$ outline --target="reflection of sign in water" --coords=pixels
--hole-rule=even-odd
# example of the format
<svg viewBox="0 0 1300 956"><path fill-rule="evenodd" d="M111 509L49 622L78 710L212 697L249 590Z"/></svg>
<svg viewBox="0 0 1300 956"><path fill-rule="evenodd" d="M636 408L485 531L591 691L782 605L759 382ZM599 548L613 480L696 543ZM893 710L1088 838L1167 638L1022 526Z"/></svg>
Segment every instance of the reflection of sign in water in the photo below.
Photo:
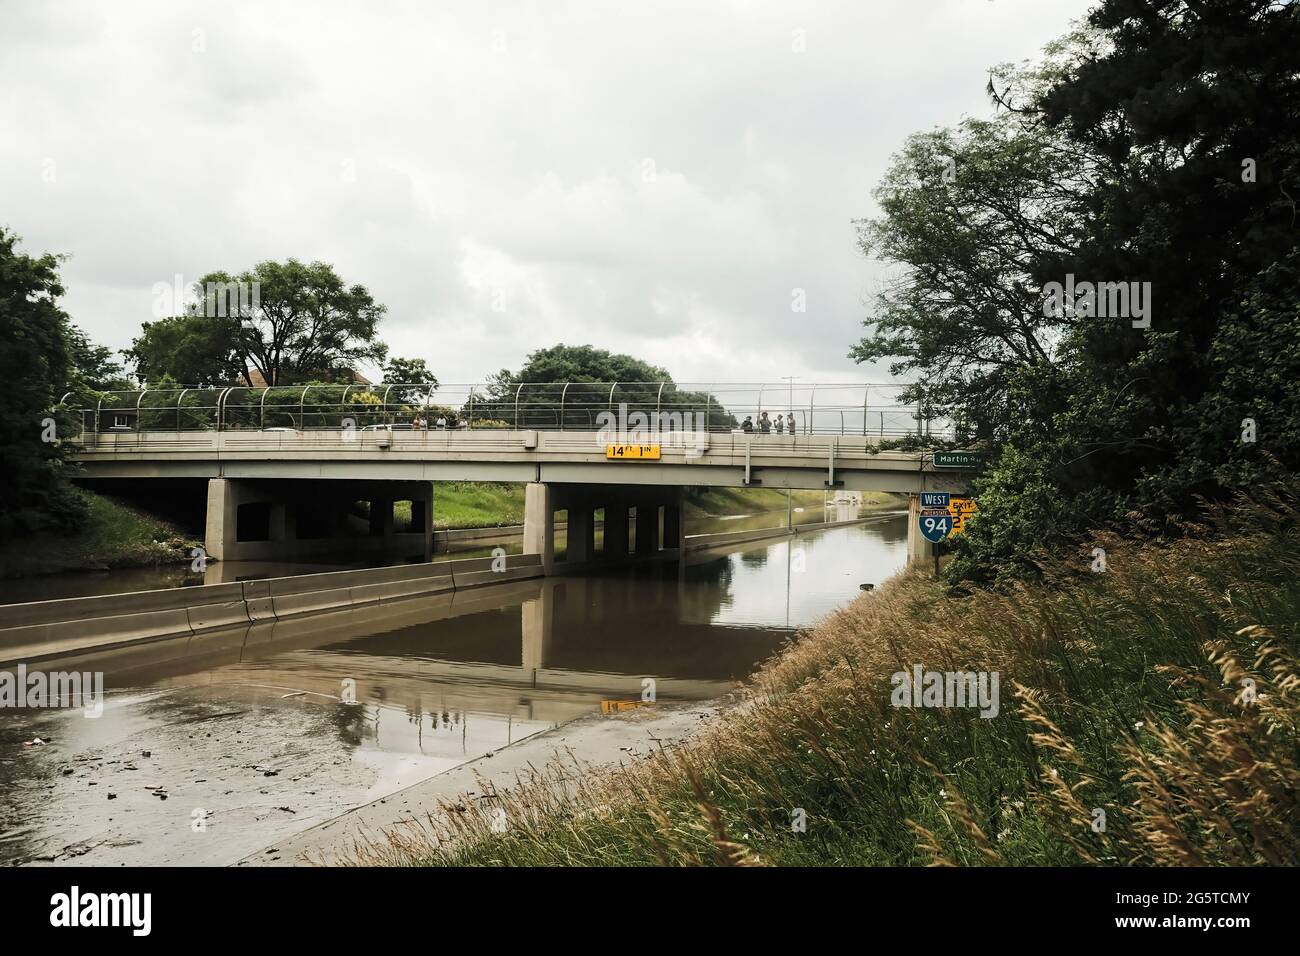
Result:
<svg viewBox="0 0 1300 956"><path fill-rule="evenodd" d="M918 518L919 528L926 540L937 543L949 534L953 525L953 518L947 510L928 509L922 511Z"/></svg>
<svg viewBox="0 0 1300 956"><path fill-rule="evenodd" d="M659 460L661 456L661 446L657 444L642 445L638 444L633 445L627 444L611 444L606 446L606 458L612 460Z"/></svg>
<svg viewBox="0 0 1300 956"><path fill-rule="evenodd" d="M977 512L977 505L974 498L964 497L952 497L948 504L948 511L953 519L951 535L963 534L966 522Z"/></svg>
<svg viewBox="0 0 1300 956"><path fill-rule="evenodd" d="M602 713L608 714L641 707L646 706L650 706L654 703L640 700L621 700L605 699L601 701L601 707Z"/></svg>

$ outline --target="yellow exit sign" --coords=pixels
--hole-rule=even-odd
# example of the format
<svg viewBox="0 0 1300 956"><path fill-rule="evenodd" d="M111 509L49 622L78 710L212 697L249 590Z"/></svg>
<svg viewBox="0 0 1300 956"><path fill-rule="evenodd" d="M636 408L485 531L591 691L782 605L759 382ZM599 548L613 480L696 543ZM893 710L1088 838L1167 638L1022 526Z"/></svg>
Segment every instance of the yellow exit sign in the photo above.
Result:
<svg viewBox="0 0 1300 956"><path fill-rule="evenodd" d="M953 525L950 534L955 535L964 533L966 521L975 514L978 509L974 498L952 497L949 502L948 510L953 519Z"/></svg>
<svg viewBox="0 0 1300 956"><path fill-rule="evenodd" d="M657 444L608 444L606 448L606 457L610 460L661 460L661 446Z"/></svg>

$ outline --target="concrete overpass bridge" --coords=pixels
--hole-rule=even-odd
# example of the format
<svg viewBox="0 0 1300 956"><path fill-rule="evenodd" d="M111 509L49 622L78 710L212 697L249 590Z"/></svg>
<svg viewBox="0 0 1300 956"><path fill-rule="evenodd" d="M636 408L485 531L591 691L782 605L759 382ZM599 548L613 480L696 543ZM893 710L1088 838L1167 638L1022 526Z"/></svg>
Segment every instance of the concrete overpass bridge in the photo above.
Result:
<svg viewBox="0 0 1300 956"><path fill-rule="evenodd" d="M582 564L597 557L596 526L604 525L599 557L610 559L683 550L682 489L692 486L854 490L910 494L915 510L921 491L968 492L974 465L944 461L899 439L951 437L951 425L896 402L897 385L689 386L670 383L549 383L506 387L405 385L143 390L98 397L93 407L64 400L75 421L72 457L90 478L139 484L163 479L207 481L206 551L217 560L294 559L336 550L432 554L433 483L446 480L526 483L524 552L540 554L547 574L555 568L555 516L567 512L567 564ZM927 547L913 521L909 529L909 556L921 560ZM781 432L765 423L783 418Z"/></svg>

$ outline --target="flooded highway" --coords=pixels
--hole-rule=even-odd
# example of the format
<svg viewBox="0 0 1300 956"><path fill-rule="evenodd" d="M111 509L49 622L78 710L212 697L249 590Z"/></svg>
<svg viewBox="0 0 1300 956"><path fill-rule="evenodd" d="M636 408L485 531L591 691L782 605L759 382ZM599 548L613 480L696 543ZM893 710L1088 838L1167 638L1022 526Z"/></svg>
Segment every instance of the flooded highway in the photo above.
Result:
<svg viewBox="0 0 1300 956"><path fill-rule="evenodd" d="M90 718L77 708L0 711L0 864L228 864L295 832L575 717L601 711L603 702L639 700L648 685L659 700L705 700L725 694L782 645L790 634L857 596L861 582L878 583L904 566L906 541L905 517L888 514L862 523L741 546L735 553L694 557L682 582L671 564L518 582L248 626L42 664L48 670L103 672L107 693L102 715Z"/></svg>

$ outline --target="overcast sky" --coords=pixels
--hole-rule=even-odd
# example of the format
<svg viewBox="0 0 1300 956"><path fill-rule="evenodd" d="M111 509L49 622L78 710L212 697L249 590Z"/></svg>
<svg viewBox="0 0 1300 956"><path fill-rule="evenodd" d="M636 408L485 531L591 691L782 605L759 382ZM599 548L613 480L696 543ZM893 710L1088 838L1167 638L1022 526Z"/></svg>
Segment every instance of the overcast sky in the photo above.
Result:
<svg viewBox="0 0 1300 956"><path fill-rule="evenodd" d="M0 22L0 220L24 238L23 251L67 253L65 307L94 340L123 349L151 314L154 284L218 269L240 271L263 259L325 260L389 308L380 333L396 355L425 358L444 383L476 381L502 367L517 369L528 351L556 343L590 344L648 359L684 382L885 380L846 358L881 271L857 250L852 220L873 213L870 193L907 134L988 112L983 90L991 64L1030 58L1090 7L1084 0L884 0L844 2L587 2L87 3L3 1ZM807 312L791 311L795 289L805 290Z"/></svg>

